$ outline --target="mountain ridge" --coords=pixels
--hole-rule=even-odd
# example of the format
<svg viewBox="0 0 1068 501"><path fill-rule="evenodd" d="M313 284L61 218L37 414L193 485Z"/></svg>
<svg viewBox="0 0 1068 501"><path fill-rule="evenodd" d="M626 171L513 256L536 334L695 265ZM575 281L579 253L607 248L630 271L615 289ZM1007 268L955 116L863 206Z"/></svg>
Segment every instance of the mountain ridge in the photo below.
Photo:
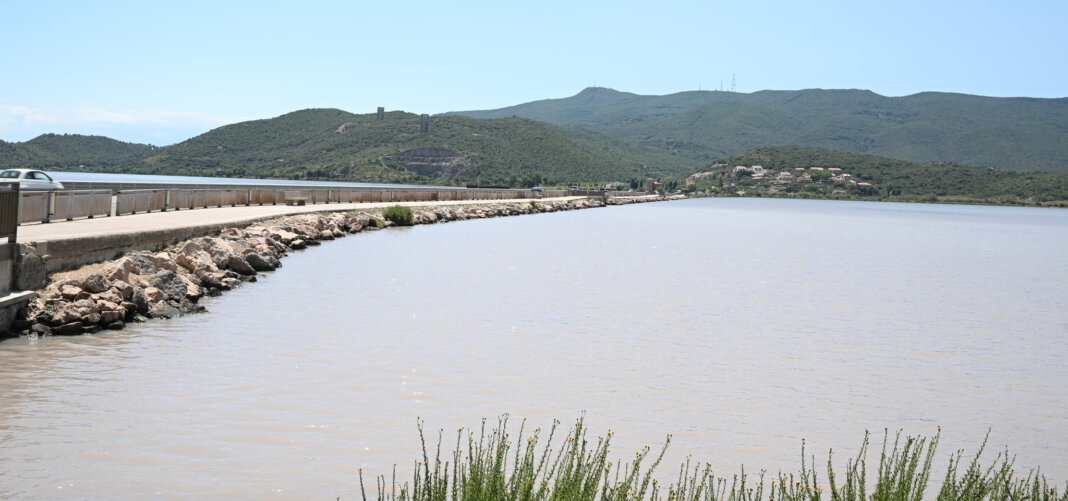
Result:
<svg viewBox="0 0 1068 501"><path fill-rule="evenodd" d="M601 88L587 88L572 97L534 101L495 110L460 111L443 114L490 118L515 115L568 127L581 127L655 150L676 151L687 160L706 164L755 147L798 145L826 148L921 162L949 161L1003 170L1024 171L1036 170L1068 172L1068 98L990 97L941 92L924 92L902 97L888 97L863 89L807 89L792 91L765 90L748 94L719 91L686 91L660 96L646 96Z"/></svg>

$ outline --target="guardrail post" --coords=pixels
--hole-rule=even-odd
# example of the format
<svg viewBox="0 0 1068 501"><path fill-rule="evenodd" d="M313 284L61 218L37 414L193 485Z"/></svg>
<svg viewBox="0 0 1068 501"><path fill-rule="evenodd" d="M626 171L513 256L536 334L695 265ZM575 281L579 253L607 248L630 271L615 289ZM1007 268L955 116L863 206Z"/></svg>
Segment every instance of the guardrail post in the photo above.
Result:
<svg viewBox="0 0 1068 501"><path fill-rule="evenodd" d="M7 237L7 241L13 243L17 241L17 229L21 221L20 215L21 203L20 185L17 183L7 183L7 189L0 193L0 234L0 238Z"/></svg>
<svg viewBox="0 0 1068 501"><path fill-rule="evenodd" d="M46 223L50 223L55 209L55 192L50 190L47 194L45 217L44 222Z"/></svg>

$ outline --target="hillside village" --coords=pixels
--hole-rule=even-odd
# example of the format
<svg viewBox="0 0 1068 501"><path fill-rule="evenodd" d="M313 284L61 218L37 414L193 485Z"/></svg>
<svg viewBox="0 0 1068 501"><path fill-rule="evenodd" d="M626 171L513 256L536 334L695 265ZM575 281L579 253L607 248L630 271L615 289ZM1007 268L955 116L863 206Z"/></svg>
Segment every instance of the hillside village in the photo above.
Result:
<svg viewBox="0 0 1068 501"><path fill-rule="evenodd" d="M766 169L760 165L745 166L738 165L731 168L726 164L714 164L711 171L697 173L685 178L685 190L693 192L726 193L744 195L750 191L772 194L784 194L841 195L845 194L872 195L876 193L876 188L869 182L863 180L841 168L816 166L787 168L778 171Z"/></svg>

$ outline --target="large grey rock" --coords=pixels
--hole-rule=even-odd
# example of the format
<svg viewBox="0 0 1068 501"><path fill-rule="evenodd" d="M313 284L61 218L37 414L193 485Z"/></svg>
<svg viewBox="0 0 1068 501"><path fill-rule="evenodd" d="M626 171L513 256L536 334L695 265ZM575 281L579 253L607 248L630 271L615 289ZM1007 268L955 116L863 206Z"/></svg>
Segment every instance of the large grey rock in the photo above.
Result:
<svg viewBox="0 0 1068 501"><path fill-rule="evenodd" d="M98 311L102 313L108 311L114 311L119 309L121 302L117 303L105 300L97 300Z"/></svg>
<svg viewBox="0 0 1068 501"><path fill-rule="evenodd" d="M188 277L180 276L185 283L187 288L186 299L196 303L204 294L200 286L195 281L195 276Z"/></svg>
<svg viewBox="0 0 1068 501"><path fill-rule="evenodd" d="M128 283L124 281L112 281L112 289L117 291L123 299L129 299L133 296L134 292L134 287Z"/></svg>
<svg viewBox="0 0 1068 501"><path fill-rule="evenodd" d="M270 227L270 237L274 240L286 245L289 245L293 240L297 240L301 237L298 234L279 227Z"/></svg>
<svg viewBox="0 0 1068 501"><path fill-rule="evenodd" d="M190 252L183 252L176 255L175 262L187 270L192 272L201 269L215 270L217 267L207 252L202 250L197 250Z"/></svg>
<svg viewBox="0 0 1068 501"><path fill-rule="evenodd" d="M177 308L166 301L161 300L154 303L149 307L147 314L148 318L174 318L180 316L181 312Z"/></svg>
<svg viewBox="0 0 1068 501"><path fill-rule="evenodd" d="M172 255L166 252L161 252L150 256L157 269L162 270L168 270L176 272L178 271L178 266Z"/></svg>
<svg viewBox="0 0 1068 501"><path fill-rule="evenodd" d="M256 252L248 252L244 257L248 264L256 271L270 271L275 269L275 267L268 259Z"/></svg>
<svg viewBox="0 0 1068 501"><path fill-rule="evenodd" d="M237 254L230 246L226 240L218 238L206 237L202 237L195 240L198 245L209 255L211 260L218 269L226 268L231 257Z"/></svg>
<svg viewBox="0 0 1068 501"><path fill-rule="evenodd" d="M242 275L255 275L256 271L243 256L236 254L229 255L229 258L225 268L232 270Z"/></svg>
<svg viewBox="0 0 1068 501"><path fill-rule="evenodd" d="M121 293L116 288L112 287L106 291L95 295L91 298L98 302L98 304L102 301L116 304L120 303L125 299Z"/></svg>
<svg viewBox="0 0 1068 501"><path fill-rule="evenodd" d="M139 274L141 270L134 260L127 256L125 256L108 265L107 279L114 280L129 281L129 274Z"/></svg>
<svg viewBox="0 0 1068 501"><path fill-rule="evenodd" d="M227 240L227 243L234 252L238 254L246 254L253 250L253 242L250 240Z"/></svg>
<svg viewBox="0 0 1068 501"><path fill-rule="evenodd" d="M153 276L152 285L162 291L165 297L170 300L177 302L186 297L188 289L185 281L173 271L167 270L163 270L158 272Z"/></svg>
<svg viewBox="0 0 1068 501"><path fill-rule="evenodd" d="M59 294L65 299L72 301L84 298L83 295L87 298L87 295L82 288L75 285L68 284L64 284L59 287Z"/></svg>
<svg viewBox="0 0 1068 501"><path fill-rule="evenodd" d="M188 299L181 301L178 307L181 314L194 313L202 313L207 311L205 307L194 302Z"/></svg>
<svg viewBox="0 0 1068 501"><path fill-rule="evenodd" d="M158 288L150 286L143 289L143 293L148 303L154 303L158 301L166 299L164 292Z"/></svg>
<svg viewBox="0 0 1068 501"><path fill-rule="evenodd" d="M221 278L222 280L222 275L218 273L209 272L205 270L199 270L195 276L201 282L201 286L209 289L213 288L217 289L222 287Z"/></svg>
<svg viewBox="0 0 1068 501"><path fill-rule="evenodd" d="M111 287L111 285L107 278L100 274L92 274L83 281L81 286L84 290L94 294L106 291Z"/></svg>
<svg viewBox="0 0 1068 501"><path fill-rule="evenodd" d="M95 300L88 299L83 299L74 302L72 305L75 311L81 316L85 316L97 313L99 311L99 307Z"/></svg>
<svg viewBox="0 0 1068 501"><path fill-rule="evenodd" d="M141 251L127 254L124 258L133 264L137 269L137 271L128 271L131 273L146 275L151 275L156 273L160 269L155 265L155 260L150 253Z"/></svg>
<svg viewBox="0 0 1068 501"><path fill-rule="evenodd" d="M47 321L47 323L53 326L60 326L80 320L81 316L71 304L67 303L54 305L54 311L51 316Z"/></svg>
<svg viewBox="0 0 1068 501"><path fill-rule="evenodd" d="M130 301L135 307L134 311L141 314L147 313L149 307L149 303L146 294L140 289L135 288L130 300Z"/></svg>
<svg viewBox="0 0 1068 501"><path fill-rule="evenodd" d="M138 307L135 303L129 302L124 302L120 305L126 313L126 317L130 317L137 313Z"/></svg>
<svg viewBox="0 0 1068 501"><path fill-rule="evenodd" d="M126 315L126 311L123 309L118 309L111 311L104 311L100 313L100 324L107 326L115 322L120 321L124 319Z"/></svg>
<svg viewBox="0 0 1068 501"><path fill-rule="evenodd" d="M83 325L80 321L77 321L61 325L52 329L52 333L56 335L79 335L83 333L82 329Z"/></svg>

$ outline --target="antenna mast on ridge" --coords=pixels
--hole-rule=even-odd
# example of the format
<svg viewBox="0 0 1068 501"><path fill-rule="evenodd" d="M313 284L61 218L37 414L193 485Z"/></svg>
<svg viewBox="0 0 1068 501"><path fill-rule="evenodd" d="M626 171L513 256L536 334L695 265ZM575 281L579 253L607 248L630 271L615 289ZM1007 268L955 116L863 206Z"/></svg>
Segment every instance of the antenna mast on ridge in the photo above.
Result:
<svg viewBox="0 0 1068 501"><path fill-rule="evenodd" d="M732 74L732 78L731 93L736 92L736 75L733 71Z"/></svg>

